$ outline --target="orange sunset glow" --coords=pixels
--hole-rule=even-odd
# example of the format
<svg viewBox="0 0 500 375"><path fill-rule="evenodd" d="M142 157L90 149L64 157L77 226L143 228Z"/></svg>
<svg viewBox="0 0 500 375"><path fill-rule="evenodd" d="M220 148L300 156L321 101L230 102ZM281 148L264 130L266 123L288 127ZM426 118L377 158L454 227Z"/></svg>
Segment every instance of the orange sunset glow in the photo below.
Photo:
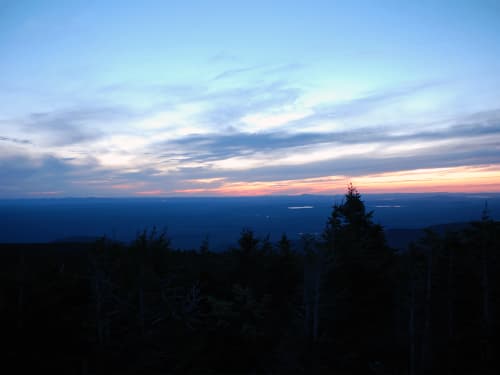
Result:
<svg viewBox="0 0 500 375"><path fill-rule="evenodd" d="M420 169L408 171L391 172L354 177L342 176L330 176L297 180L262 181L252 182L221 182L220 186L209 188L198 188L177 190L173 193L193 195L225 195L246 196L286 194L338 194L344 191L347 184L351 182L367 193L422 192L463 192L500 191L500 165L488 165L486 166L473 166L446 168Z"/></svg>

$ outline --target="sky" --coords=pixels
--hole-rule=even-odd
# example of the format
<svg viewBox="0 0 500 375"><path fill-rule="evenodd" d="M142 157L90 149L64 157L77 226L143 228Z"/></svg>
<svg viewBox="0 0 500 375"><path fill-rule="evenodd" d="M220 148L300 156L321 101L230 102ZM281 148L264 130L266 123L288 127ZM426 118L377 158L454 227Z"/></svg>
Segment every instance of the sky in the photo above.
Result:
<svg viewBox="0 0 500 375"><path fill-rule="evenodd" d="M500 192L500 2L495 0L349 1L184 1L0 0L0 198L47 197L82 197L328 194L343 192L350 181L362 192Z"/></svg>

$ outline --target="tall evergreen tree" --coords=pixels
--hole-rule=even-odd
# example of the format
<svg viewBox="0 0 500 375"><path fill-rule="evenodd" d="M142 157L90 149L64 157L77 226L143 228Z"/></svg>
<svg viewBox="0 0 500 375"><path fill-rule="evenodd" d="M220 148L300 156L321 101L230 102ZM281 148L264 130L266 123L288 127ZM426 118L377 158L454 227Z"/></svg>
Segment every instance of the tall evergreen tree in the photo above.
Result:
<svg viewBox="0 0 500 375"><path fill-rule="evenodd" d="M342 204L335 204L323 234L324 242L332 260L328 277L328 289L334 296L334 316L331 329L335 340L347 352L349 357L354 358L359 371L367 370L372 363L382 363L385 357L390 357L390 352L384 352L392 341L393 288L392 277L393 252L386 244L383 228L372 220L372 212L367 212L358 190L350 183Z"/></svg>

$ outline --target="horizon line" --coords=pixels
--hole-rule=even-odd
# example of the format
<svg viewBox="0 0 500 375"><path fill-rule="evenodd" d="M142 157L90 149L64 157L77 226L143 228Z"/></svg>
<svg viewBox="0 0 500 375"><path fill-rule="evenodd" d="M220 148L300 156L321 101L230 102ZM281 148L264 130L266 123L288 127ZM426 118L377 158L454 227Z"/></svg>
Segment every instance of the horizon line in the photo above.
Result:
<svg viewBox="0 0 500 375"><path fill-rule="evenodd" d="M202 198L206 199L221 198L270 198L311 196L322 197L345 195L347 193L320 194L309 193L293 194L269 194L247 195L156 195L138 195L116 196L97 195L91 196L65 196L47 195L10 197L0 197L0 200L6 201L9 200L48 200L71 199L140 199L144 200L151 199L179 199ZM500 195L500 191L471 191L473 192L461 191L456 192L450 191L430 191L428 192L368 192L366 193L360 192L360 196L387 195L466 195L487 194Z"/></svg>

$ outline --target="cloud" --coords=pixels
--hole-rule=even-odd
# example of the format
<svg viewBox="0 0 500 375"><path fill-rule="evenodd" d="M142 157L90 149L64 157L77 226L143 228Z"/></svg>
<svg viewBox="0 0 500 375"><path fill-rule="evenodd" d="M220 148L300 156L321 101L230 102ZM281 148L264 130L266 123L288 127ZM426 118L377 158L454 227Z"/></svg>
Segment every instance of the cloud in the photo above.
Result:
<svg viewBox="0 0 500 375"><path fill-rule="evenodd" d="M329 123L333 124L336 121L349 121L355 118L362 118L380 109L389 109L394 110L400 105L402 101L410 99L427 91L443 85L443 82L424 82L424 83L408 85L386 89L375 90L358 96L348 100L320 103L313 106L311 114L304 118L291 122L287 124L288 129L297 128L302 129L320 124ZM363 122L370 122L374 125L382 125L375 119L368 119ZM404 118L400 120L404 121Z"/></svg>
<svg viewBox="0 0 500 375"><path fill-rule="evenodd" d="M145 168L137 172L124 172L120 169L106 168L99 164L97 160L90 158L83 160L70 160L51 155L44 155L36 157L30 157L23 155L12 157L0 157L0 168L2 180L0 187L0 197L13 198L32 196L126 196L135 195L136 192L158 190L162 188L169 191L175 188L174 184L178 181L175 176L158 176L158 171L153 168Z"/></svg>
<svg viewBox="0 0 500 375"><path fill-rule="evenodd" d="M129 111L123 108L113 107L78 107L54 111L32 113L18 123L24 131L39 137L41 139L40 143L50 146L59 146L72 145L82 143L86 143L97 140L106 134L106 126L118 120L127 118Z"/></svg>
<svg viewBox="0 0 500 375"><path fill-rule="evenodd" d="M30 134L30 141L11 131L0 137L0 141L6 142L0 163L2 182L6 181L0 195L30 194L34 192L61 192L66 195L104 195L121 196L160 193L166 195L233 184L237 188L243 183L282 181L322 178L326 176L357 176L423 168L456 167L466 165L496 165L500 163L500 110L485 111L438 120L414 122L404 118L398 123L385 123L375 116L372 120L369 114L381 107L399 105L400 101L427 90L432 84L416 85L369 93L349 101L315 104L302 108L303 89L283 80L239 86L211 89L202 85L155 85L154 94L163 97L142 112L117 106L90 105L33 113L18 122L20 129ZM351 118L360 116L367 122L361 126ZM14 146L32 142L38 146L28 148ZM327 122L329 126L315 128L321 122Z"/></svg>
<svg viewBox="0 0 500 375"><path fill-rule="evenodd" d="M480 149L487 145L490 137L500 138L500 116L495 117L489 116L485 123L468 122L456 124L432 131L407 128L403 134L400 127L370 127L330 132L297 132L293 133L280 131L253 133L248 133L235 130L224 133L193 134L155 145L160 152L164 148L183 150L184 160L208 161L269 152L277 153L281 150L309 147L330 145L332 149L332 157L335 149L344 146L350 146L368 144L382 144L386 147L400 145L404 148L406 144L422 145L422 147L431 146L431 142L446 140L453 140ZM169 153L160 153L165 157L169 157ZM486 114L477 114L479 118ZM496 111L489 114L496 115ZM479 138L489 136L483 139Z"/></svg>
<svg viewBox="0 0 500 375"><path fill-rule="evenodd" d="M20 144L31 144L33 143L29 140L25 139L21 139L8 137L0 136L0 141L11 142L11 143Z"/></svg>
<svg viewBox="0 0 500 375"><path fill-rule="evenodd" d="M214 186L204 186L178 190L177 193L184 194L211 195L252 195L275 194L300 194L306 191L309 193L324 194L340 193L344 191L348 182L352 182L364 191L369 192L414 192L416 188L420 191L433 192L439 191L450 192L498 191L500 187L500 164L487 165L429 168L425 168L392 172L375 173L356 176L330 175L313 178L287 179L276 179L268 181L257 180L247 181L230 181L224 180Z"/></svg>
<svg viewBox="0 0 500 375"><path fill-rule="evenodd" d="M221 72L212 79L217 80L231 78L240 74L243 73L251 72L259 69L262 68L262 65L255 65L257 66L252 66L240 68L231 69Z"/></svg>
<svg viewBox="0 0 500 375"><path fill-rule="evenodd" d="M61 160L51 157L46 157L42 159L34 159L23 156L18 156L0 159L0 167L2 179L2 183L0 187L0 196L21 196L27 194L32 191L52 191L56 190L61 191L61 186L65 184L65 178L63 178L71 169L70 165Z"/></svg>
<svg viewBox="0 0 500 375"><path fill-rule="evenodd" d="M273 109L281 108L286 105L291 105L300 97L302 90L299 88L290 86L283 82L275 82L258 86L240 88L236 88L208 93L199 98L207 103L207 110L200 113L196 120L209 126L216 129L232 128L243 126L240 119L249 114L264 112Z"/></svg>
<svg viewBox="0 0 500 375"><path fill-rule="evenodd" d="M306 130L327 132L337 128L340 123L344 128L352 124L358 127L368 128L360 122L370 123L371 127L381 125L368 116L374 111L397 105L402 101L421 93L426 90L436 87L440 83L428 83L403 86L391 89L374 91L347 101L306 104L302 101L306 92L304 88L291 84L285 80L268 82L265 79L240 86L211 88L201 85L164 86L163 91L156 91L163 94L164 101L156 106L156 112L148 115L155 123L157 128L193 129L202 128L204 132L218 132L237 131L248 133L256 130L263 131L277 130L302 132ZM292 69L296 65L290 64L287 68ZM285 69L285 67L275 67L272 69Z"/></svg>
<svg viewBox="0 0 500 375"><path fill-rule="evenodd" d="M316 178L333 175L353 177L369 174L426 168L456 167L466 165L488 165L493 164L500 165L500 155L474 150L461 151L457 149L445 149L443 154L436 157L435 153L408 156L374 157L369 155L355 156L345 156L337 159L312 162L300 165L264 165L254 168L242 170L222 170L210 168L182 168L176 173L179 178L196 176L200 179L223 178L229 182L250 181L267 181Z"/></svg>
<svg viewBox="0 0 500 375"><path fill-rule="evenodd" d="M465 165L500 164L500 122L499 111L490 111L455 119L453 124L441 125L434 130L427 130L433 126L423 126L423 131L413 127L393 127L378 128L370 127L324 133L316 132L280 132L246 133L235 130L223 133L195 134L151 145L158 162L175 165L176 176L191 179L227 178L231 181L267 181L275 179L310 178L337 174L354 176L364 174L422 168L434 168Z"/></svg>
<svg viewBox="0 0 500 375"><path fill-rule="evenodd" d="M216 81L224 79L228 79L236 77L246 73L257 73L260 75L265 77L268 76L277 77L275 76L298 70L304 67L304 65L299 63L287 63L289 64L273 65L265 64L249 66L239 68L235 68L226 70L218 74L212 79Z"/></svg>
<svg viewBox="0 0 500 375"><path fill-rule="evenodd" d="M151 106L132 119L138 129L144 128L169 129L179 133L185 133L185 129L201 129L206 132L215 131L224 131L228 129L240 129L249 127L246 117L261 113L280 113L284 107L292 107L303 93L301 88L290 84L285 81L274 81L270 82L260 81L249 84L226 87L215 85L194 84L190 85L153 85L149 91L147 87L138 89L142 96L142 101L151 101ZM107 90L115 90L124 93L126 89L112 87Z"/></svg>
<svg viewBox="0 0 500 375"><path fill-rule="evenodd" d="M220 171L212 171L212 174L208 173L202 175L207 178L212 175L217 176L224 175L229 181L272 181L278 179L294 179L313 178L331 175L356 176L377 173L391 172L424 168L452 167L466 165L500 164L500 154L477 149L463 150L458 147L453 148L446 148L427 153L412 155L397 155L385 157L376 157L369 154L357 156L345 156L335 159L307 163L302 165L280 165L264 166L248 170Z"/></svg>

